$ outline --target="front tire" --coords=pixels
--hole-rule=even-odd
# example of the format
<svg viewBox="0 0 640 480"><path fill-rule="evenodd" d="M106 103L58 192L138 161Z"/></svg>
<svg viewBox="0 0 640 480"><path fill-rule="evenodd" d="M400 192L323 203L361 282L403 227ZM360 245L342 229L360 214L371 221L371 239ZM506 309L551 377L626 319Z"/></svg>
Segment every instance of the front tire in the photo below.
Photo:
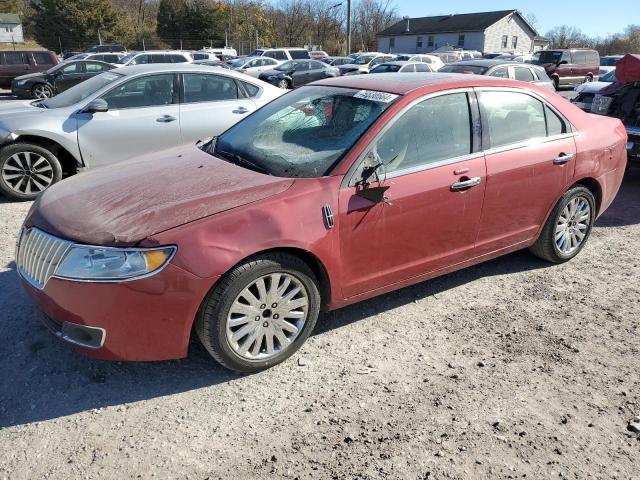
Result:
<svg viewBox="0 0 640 480"><path fill-rule="evenodd" d="M12 144L0 149L0 192L11 199L23 201L32 200L40 193L53 184L61 180L62 176L62 168L57 158L51 151L38 145L20 142Z"/></svg>
<svg viewBox="0 0 640 480"><path fill-rule="evenodd" d="M32 98L37 99L46 99L52 97L54 94L53 89L49 85L40 83L42 84L37 84L33 86L31 90L31 94Z"/></svg>
<svg viewBox="0 0 640 480"><path fill-rule="evenodd" d="M563 263L573 258L581 251L589 237L595 220L596 208L595 198L590 190L583 186L576 186L567 191L558 202L549 216L537 241L530 249L533 254L552 263Z"/></svg>
<svg viewBox="0 0 640 480"><path fill-rule="evenodd" d="M583 83L591 83L593 80L593 76L589 75L587 75L584 80Z"/></svg>
<svg viewBox="0 0 640 480"><path fill-rule="evenodd" d="M214 359L227 368L243 374L258 372L282 362L295 353L306 340L315 326L320 311L320 296L316 278L306 263L294 256L282 253L271 253L257 256L238 266L223 276L205 299L199 311L195 324L196 332L201 342Z"/></svg>
<svg viewBox="0 0 640 480"><path fill-rule="evenodd" d="M288 81L284 79L283 79L278 82L277 86L282 89L290 89L290 86Z"/></svg>

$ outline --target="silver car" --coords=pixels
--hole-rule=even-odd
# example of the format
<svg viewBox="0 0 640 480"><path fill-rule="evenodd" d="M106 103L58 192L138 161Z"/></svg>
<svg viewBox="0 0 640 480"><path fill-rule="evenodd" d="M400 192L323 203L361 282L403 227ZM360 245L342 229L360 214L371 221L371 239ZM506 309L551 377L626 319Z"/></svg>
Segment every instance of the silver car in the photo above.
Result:
<svg viewBox="0 0 640 480"><path fill-rule="evenodd" d="M218 135L247 115L285 92L269 84L242 74L209 66L160 64L118 68L96 76L52 98L43 101L0 104L0 192L13 199L24 200L33 199L39 193L63 177L87 168L93 168L132 158L150 152Z"/></svg>

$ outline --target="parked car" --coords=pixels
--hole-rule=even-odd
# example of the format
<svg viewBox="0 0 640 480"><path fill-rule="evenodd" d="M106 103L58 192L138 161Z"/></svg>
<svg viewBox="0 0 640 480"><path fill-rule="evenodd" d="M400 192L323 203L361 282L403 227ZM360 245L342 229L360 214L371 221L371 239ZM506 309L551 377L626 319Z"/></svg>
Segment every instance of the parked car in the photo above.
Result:
<svg viewBox="0 0 640 480"><path fill-rule="evenodd" d="M239 72L258 78L261 73L271 70L283 62L267 57L245 57L232 62L231 68Z"/></svg>
<svg viewBox="0 0 640 480"><path fill-rule="evenodd" d="M397 73L433 72L434 71L429 64L422 62L398 61L394 61L381 64L371 69L369 73L373 74L380 73Z"/></svg>
<svg viewBox="0 0 640 480"><path fill-rule="evenodd" d="M11 87L13 95L24 98L45 99L58 94L84 81L97 75L115 68L113 64L104 62L79 60L81 61L64 62L44 72L30 74L17 77L13 80Z"/></svg>
<svg viewBox="0 0 640 480"><path fill-rule="evenodd" d="M189 63L193 62L193 58L189 52L179 51L155 51L133 52L126 55L120 59L117 63L120 66L126 66L150 64L169 63Z"/></svg>
<svg viewBox="0 0 640 480"><path fill-rule="evenodd" d="M245 75L213 67L184 64L178 65L157 64L118 68L89 79L55 97L31 104L0 104L0 192L13 199L20 200L34 199L36 195L61 179L63 174L70 175L79 171L133 158L145 153L218 135L243 117L280 95L283 91Z"/></svg>
<svg viewBox="0 0 640 480"><path fill-rule="evenodd" d="M505 78L538 84L542 87L552 90L555 90L554 84L547 75L544 68L536 65L513 62L507 62L499 60L479 59L480 60L464 61L442 67L438 72L447 73L461 73L482 75Z"/></svg>
<svg viewBox="0 0 640 480"><path fill-rule="evenodd" d="M197 52L202 52L211 54L215 55L222 60L226 58L237 57L237 53L236 49L230 47L214 48L209 48L205 47Z"/></svg>
<svg viewBox="0 0 640 480"><path fill-rule="evenodd" d="M349 57L326 57L319 60L331 66L338 67L338 66L350 63L354 60L353 59Z"/></svg>
<svg viewBox="0 0 640 480"><path fill-rule="evenodd" d="M313 51L309 51L309 55L311 59L320 60L329 56L326 51L315 50Z"/></svg>
<svg viewBox="0 0 640 480"><path fill-rule="evenodd" d="M41 195L28 214L18 240L16 270L26 291L56 335L92 357L111 360L161 360L186 357L192 330L215 360L237 372L250 373L277 365L298 350L311 333L321 310L331 310L524 248L548 262L561 263L575 258L585 246L595 220L607 210L621 185L626 160L624 131L619 120L585 114L554 93L533 85L514 84L496 77L387 74L374 84L368 75L323 80L280 97L198 149L193 144L146 156L124 167L118 164L63 181Z"/></svg>
<svg viewBox="0 0 640 480"><path fill-rule="evenodd" d="M604 75L615 69L615 67L618 61L623 58L623 55L611 55L607 56L600 56L600 64L599 75Z"/></svg>
<svg viewBox="0 0 640 480"><path fill-rule="evenodd" d="M222 68L228 70L230 70L230 66L225 62L218 60L198 60L193 62L194 65L201 65L212 66Z"/></svg>
<svg viewBox="0 0 640 480"><path fill-rule="evenodd" d="M110 63L116 63L126 54L122 53L81 53L68 58L64 60L67 62L78 60L92 60L105 62Z"/></svg>
<svg viewBox="0 0 640 480"><path fill-rule="evenodd" d="M455 63L463 60L462 54L458 51L444 51L442 52L433 52L433 56L434 55L438 56L445 65Z"/></svg>
<svg viewBox="0 0 640 480"><path fill-rule="evenodd" d="M421 62L426 63L430 65L432 70L436 71L443 67L444 65L443 61L439 57L435 55L420 54L418 55L413 55L406 60L413 62Z"/></svg>
<svg viewBox="0 0 640 480"><path fill-rule="evenodd" d="M127 51L123 45L115 44L101 45L96 45L85 50L85 52L90 53L126 53Z"/></svg>
<svg viewBox="0 0 640 480"><path fill-rule="evenodd" d="M288 47L286 48L264 49L257 49L250 52L248 56L252 57L261 56L272 58L276 60L281 61L304 59L310 59L308 50L301 48L292 48Z"/></svg>
<svg viewBox="0 0 640 480"><path fill-rule="evenodd" d="M563 86L590 82L598 79L600 66L600 58L598 52L594 50L580 49L560 49L556 50L544 50L533 53L532 63L540 65L544 67L548 75L554 83L556 90Z"/></svg>
<svg viewBox="0 0 640 480"><path fill-rule="evenodd" d="M11 87L12 80L16 77L30 73L42 72L51 68L59 63L58 57L53 51L10 51L0 52L0 88L7 89Z"/></svg>
<svg viewBox="0 0 640 480"><path fill-rule="evenodd" d="M259 79L283 89L289 89L296 88L311 82L329 77L339 76L339 72L337 68L329 66L322 62L315 60L293 60L282 63L270 70L260 73Z"/></svg>
<svg viewBox="0 0 640 480"><path fill-rule="evenodd" d="M640 166L640 54L627 54L617 62L615 73L616 81L598 92L595 96L592 103L591 112L597 114L620 119L624 125L628 138L626 146L630 163Z"/></svg>
<svg viewBox="0 0 640 480"><path fill-rule="evenodd" d="M367 53L359 56L351 64L344 64L338 67L341 75L345 75L367 73L375 66L384 63L395 60L395 56L387 54L377 53Z"/></svg>
<svg viewBox="0 0 640 480"><path fill-rule="evenodd" d="M572 99L571 102L578 107L587 112L591 112L592 103L595 96L601 90L615 82L616 82L615 67L614 69L601 76L597 82L584 83L576 87L577 96Z"/></svg>

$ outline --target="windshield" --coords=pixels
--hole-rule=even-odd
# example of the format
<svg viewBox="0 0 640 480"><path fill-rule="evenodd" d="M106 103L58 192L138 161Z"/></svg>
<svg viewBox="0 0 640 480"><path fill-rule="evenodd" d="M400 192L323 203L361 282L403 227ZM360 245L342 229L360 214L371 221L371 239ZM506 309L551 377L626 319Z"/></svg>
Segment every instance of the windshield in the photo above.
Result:
<svg viewBox="0 0 640 480"><path fill-rule="evenodd" d="M450 64L452 65L447 65L439 69L438 72L451 73L476 74L483 75L488 69L488 67L480 66L476 65L454 64Z"/></svg>
<svg viewBox="0 0 640 480"><path fill-rule="evenodd" d="M298 62L294 61L288 61L274 68L275 70L282 71L288 71L294 69Z"/></svg>
<svg viewBox="0 0 640 480"><path fill-rule="evenodd" d="M365 55L357 57L353 63L358 65L362 65L370 63L375 57L376 56L363 56Z"/></svg>
<svg viewBox="0 0 640 480"><path fill-rule="evenodd" d="M603 66L616 66L617 62L622 58L620 57L601 57L601 60L600 65Z"/></svg>
<svg viewBox="0 0 640 480"><path fill-rule="evenodd" d="M562 56L562 52L556 51L540 51L533 54L532 61L543 64L550 63L558 63Z"/></svg>
<svg viewBox="0 0 640 480"><path fill-rule="evenodd" d="M326 175L343 156L392 103L398 96L381 92L322 86L307 86L291 92L269 103L218 137L215 151L216 155L238 164L251 165L257 170L281 177L318 177Z"/></svg>
<svg viewBox="0 0 640 480"><path fill-rule="evenodd" d="M616 73L615 69L599 77L599 81L606 82L616 82L617 80L615 74Z"/></svg>
<svg viewBox="0 0 640 480"><path fill-rule="evenodd" d="M401 67L400 65L388 64L381 64L372 69L370 73L380 73L397 72L399 71Z"/></svg>
<svg viewBox="0 0 640 480"><path fill-rule="evenodd" d="M43 101L41 105L47 108L64 108L76 104L111 83L124 76L114 72L106 72L91 78L63 92L56 96Z"/></svg>
<svg viewBox="0 0 640 480"><path fill-rule="evenodd" d="M135 53L131 53L129 54L128 54L119 59L116 63L119 64L125 64L130 60L137 54Z"/></svg>

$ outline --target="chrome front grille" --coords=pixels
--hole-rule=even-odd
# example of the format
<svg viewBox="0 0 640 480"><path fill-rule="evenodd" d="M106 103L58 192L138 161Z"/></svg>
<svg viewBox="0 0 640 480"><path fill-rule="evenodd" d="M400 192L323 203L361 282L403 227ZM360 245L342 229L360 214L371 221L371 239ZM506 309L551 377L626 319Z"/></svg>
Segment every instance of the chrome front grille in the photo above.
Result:
<svg viewBox="0 0 640 480"><path fill-rule="evenodd" d="M34 227L24 231L19 241L17 253L17 267L20 274L35 288L42 289L54 273L58 265L73 243L59 238L49 234L37 228Z"/></svg>

